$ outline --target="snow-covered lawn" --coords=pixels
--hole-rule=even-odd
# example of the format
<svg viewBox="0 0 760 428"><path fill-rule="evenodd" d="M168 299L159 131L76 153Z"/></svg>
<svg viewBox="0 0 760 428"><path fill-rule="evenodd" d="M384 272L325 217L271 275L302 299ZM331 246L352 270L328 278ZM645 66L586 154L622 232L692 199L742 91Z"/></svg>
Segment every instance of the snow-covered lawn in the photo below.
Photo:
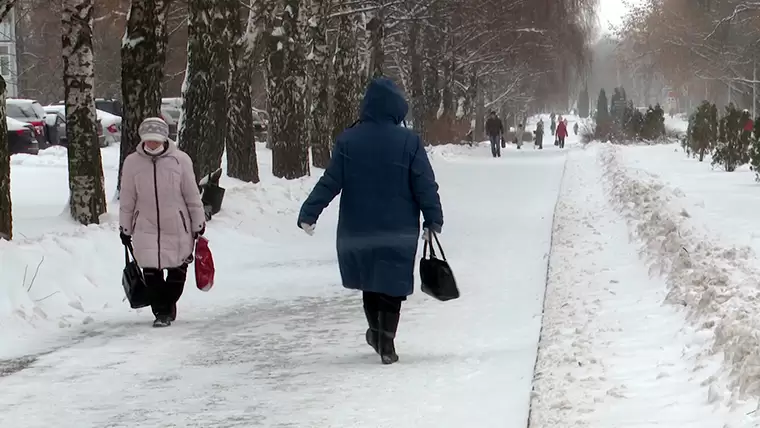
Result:
<svg viewBox="0 0 760 428"><path fill-rule="evenodd" d="M401 362L385 368L364 341L365 322L358 294L342 290L335 260L334 235L337 203L325 213L312 238L295 227L296 211L318 176L286 183L268 175L271 159L266 149L259 152L264 179L258 186L225 181L228 190L223 212L210 223L207 231L217 263L217 284L209 293L199 292L190 279L180 304L178 321L166 330L151 329L148 310L131 311L123 300L120 279L123 257L114 221L90 229L77 226L60 216L65 204L65 157L46 153L37 161L14 158L13 192L19 231L28 237L0 244L0 324L0 372L16 372L0 379L0 426L47 427L263 427L286 426L311 427L519 427L527 422L533 369L536 356L553 213L566 156L553 147L542 152L508 150L501 159L492 159L486 147L442 147L430 149L441 189L446 221L441 239L464 294L460 300L441 304L418 292L405 304L397 342ZM22 286L25 265L30 265L27 283L41 257L45 257L32 289ZM106 175L113 181L116 150L104 149ZM25 359L8 359L53 346L55 350ZM39 211L37 221L24 218Z"/></svg>

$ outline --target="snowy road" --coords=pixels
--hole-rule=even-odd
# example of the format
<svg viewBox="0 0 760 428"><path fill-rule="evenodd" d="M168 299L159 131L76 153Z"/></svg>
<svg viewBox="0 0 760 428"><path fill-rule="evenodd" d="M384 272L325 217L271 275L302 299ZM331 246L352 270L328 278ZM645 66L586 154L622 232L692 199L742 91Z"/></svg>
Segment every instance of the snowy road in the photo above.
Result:
<svg viewBox="0 0 760 428"><path fill-rule="evenodd" d="M189 286L179 312L179 319L170 329L152 330L146 313L104 322L88 330L88 338L40 357L27 368L0 379L0 426L35 427L322 427L525 427L539 330L553 212L564 168L565 155L557 150L509 152L495 161L481 149L434 155L434 165L441 185L446 221L442 241L464 294L461 300L440 304L417 292L404 307L397 343L401 363L384 367L363 340L365 325L358 295L341 290L334 260L334 209L321 221L315 238L297 235L287 240L248 239L251 246L267 247L253 260L245 249L224 246L238 230L211 231L221 277L216 289L205 295Z"/></svg>

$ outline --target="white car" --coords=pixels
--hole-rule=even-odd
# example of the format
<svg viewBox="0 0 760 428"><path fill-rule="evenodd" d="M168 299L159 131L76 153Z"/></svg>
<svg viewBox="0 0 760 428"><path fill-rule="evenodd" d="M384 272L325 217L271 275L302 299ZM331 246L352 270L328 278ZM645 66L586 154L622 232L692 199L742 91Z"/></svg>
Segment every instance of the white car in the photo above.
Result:
<svg viewBox="0 0 760 428"><path fill-rule="evenodd" d="M112 144L119 143L121 139L121 131L122 117L97 109L96 108L97 119L101 126L101 131L100 133L103 137L104 142L101 142L101 146L108 146ZM56 104L54 105L50 105L43 108L47 113L59 112L65 116L65 105Z"/></svg>

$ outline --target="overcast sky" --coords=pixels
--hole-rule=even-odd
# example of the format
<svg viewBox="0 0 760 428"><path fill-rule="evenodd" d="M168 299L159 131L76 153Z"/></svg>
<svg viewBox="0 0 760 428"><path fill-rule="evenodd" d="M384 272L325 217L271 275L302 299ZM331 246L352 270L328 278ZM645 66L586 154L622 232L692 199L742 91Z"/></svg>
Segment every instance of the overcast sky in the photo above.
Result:
<svg viewBox="0 0 760 428"><path fill-rule="evenodd" d="M605 33L609 32L609 24L617 25L621 24L622 18L625 14L627 9L624 5L622 0L599 0L599 18L601 31Z"/></svg>

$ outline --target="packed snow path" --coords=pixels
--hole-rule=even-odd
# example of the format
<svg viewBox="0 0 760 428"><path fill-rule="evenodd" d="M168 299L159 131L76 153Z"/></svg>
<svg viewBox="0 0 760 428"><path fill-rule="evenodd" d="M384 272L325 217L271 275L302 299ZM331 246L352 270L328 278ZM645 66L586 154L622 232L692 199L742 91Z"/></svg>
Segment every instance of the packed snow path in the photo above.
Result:
<svg viewBox="0 0 760 428"><path fill-rule="evenodd" d="M95 324L80 341L40 356L22 371L0 378L0 426L35 427L353 427L522 427L526 426L540 324L553 212L564 168L565 154L556 150L508 152L500 159L489 158L485 147L432 154L447 218L441 239L464 294L460 300L441 304L418 292L404 305L397 343L400 363L384 367L364 341L365 323L359 295L340 288L334 252L335 207L330 208L318 225L316 237L295 233L278 240L276 232L262 238L245 237L237 228L222 229L223 217L209 232L217 259L218 283L209 294L201 294L189 284L180 306L178 321L168 329L152 329L150 315L125 312L124 318ZM295 228L295 216L290 212L282 224ZM247 242L247 248L232 248L230 242ZM250 208L249 214L255 222L256 210Z"/></svg>

